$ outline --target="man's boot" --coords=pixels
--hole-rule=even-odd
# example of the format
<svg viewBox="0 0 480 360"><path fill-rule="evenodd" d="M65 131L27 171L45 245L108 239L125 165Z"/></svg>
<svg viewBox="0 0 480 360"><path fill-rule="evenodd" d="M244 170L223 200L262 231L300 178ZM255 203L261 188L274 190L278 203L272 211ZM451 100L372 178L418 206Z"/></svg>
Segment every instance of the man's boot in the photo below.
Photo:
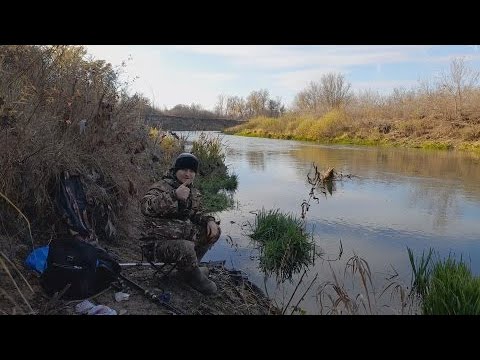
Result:
<svg viewBox="0 0 480 360"><path fill-rule="evenodd" d="M190 273L180 270L177 271L177 272L182 279L186 281L189 279ZM199 268L203 275L208 278L210 271L208 267L204 265L205 266L199 266Z"/></svg>
<svg viewBox="0 0 480 360"><path fill-rule="evenodd" d="M195 267L192 271L186 273L186 279L190 286L204 294L207 295L215 294L217 292L217 288L216 284L212 281L208 279L199 267Z"/></svg>

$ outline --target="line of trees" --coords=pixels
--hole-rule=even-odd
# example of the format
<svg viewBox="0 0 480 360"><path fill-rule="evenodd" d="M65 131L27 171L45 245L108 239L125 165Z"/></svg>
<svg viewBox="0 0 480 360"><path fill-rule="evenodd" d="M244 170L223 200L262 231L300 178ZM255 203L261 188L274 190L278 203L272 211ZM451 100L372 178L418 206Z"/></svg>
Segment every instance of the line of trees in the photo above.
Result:
<svg viewBox="0 0 480 360"><path fill-rule="evenodd" d="M273 98L267 89L254 90L245 97L219 94L213 111L206 110L199 104L184 105L179 104L170 109L151 109L156 113L196 118L222 118L244 120L260 116L277 118L288 112L308 114L319 116L328 112L333 109L343 109L350 113L353 118L388 119L422 118L429 116L446 120L468 120L474 118L480 118L480 90L478 86L480 78L480 73L467 65L464 58L454 58L451 63L449 69L432 80L424 80L419 82L419 86L411 89L407 89L402 87L396 88L388 95L381 95L377 90L361 90L354 93L352 87L343 74L333 72L325 74L317 81L312 81L296 95L289 110L279 97Z"/></svg>
<svg viewBox="0 0 480 360"><path fill-rule="evenodd" d="M194 103L190 105L178 104L170 109L166 108L160 110L152 105L147 113L149 114L168 115L193 118L219 118L239 120L245 120L253 117L260 116L279 117L286 113L286 107L282 102L280 96L274 99L270 97L268 90L262 89L257 91L253 91L245 98L237 96L229 96L222 94L218 96L214 111L205 110L202 105Z"/></svg>
<svg viewBox="0 0 480 360"><path fill-rule="evenodd" d="M349 102L347 110L356 118L410 119L415 118L419 119L428 118L450 122L455 121L477 123L480 119L480 101L479 72L467 64L464 58L453 58L448 69L443 71L436 77L419 81L418 86L407 89L402 87L396 88L388 95L381 95L377 92L370 90L359 92Z"/></svg>
<svg viewBox="0 0 480 360"><path fill-rule="evenodd" d="M215 114L220 117L225 117L235 119L246 119L258 116L278 117L282 115L286 112L286 108L279 97L275 99L271 98L268 90L264 89L261 89L257 91L253 91L245 98L237 96L229 96L222 94L218 96L217 102L215 108Z"/></svg>
<svg viewBox="0 0 480 360"><path fill-rule="evenodd" d="M333 109L343 109L349 112L353 118L401 119L430 117L447 121L459 121L476 122L480 121L480 72L467 64L464 58L454 58L451 62L449 68L443 71L433 79L420 81L418 86L407 89L403 87L395 88L389 95L381 95L378 91L370 90L364 90L353 93L351 85L341 73L330 73L323 75L319 81L312 81L301 91L295 97L291 108L292 112L308 113L317 115L321 115Z"/></svg>
<svg viewBox="0 0 480 360"><path fill-rule="evenodd" d="M217 118L216 114L211 111L204 109L201 104L192 103L191 105L187 105L179 104L173 107L169 110L165 109L162 113L166 115L180 116L184 117L197 118Z"/></svg>

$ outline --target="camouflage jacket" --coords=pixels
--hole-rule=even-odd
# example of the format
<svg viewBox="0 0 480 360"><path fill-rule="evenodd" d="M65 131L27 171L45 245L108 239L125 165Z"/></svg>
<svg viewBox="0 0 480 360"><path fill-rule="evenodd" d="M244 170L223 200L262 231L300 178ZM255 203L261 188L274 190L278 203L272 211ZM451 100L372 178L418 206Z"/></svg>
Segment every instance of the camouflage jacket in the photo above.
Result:
<svg viewBox="0 0 480 360"><path fill-rule="evenodd" d="M181 184L172 172L165 176L161 180L153 184L141 200L141 211L145 215L144 228L144 236L159 239L184 239L194 241L198 238L199 233L202 229L206 229L207 222L211 220L216 221L213 216L206 215L201 205L201 193L194 187L190 186L190 195L186 201L178 200L174 192Z"/></svg>

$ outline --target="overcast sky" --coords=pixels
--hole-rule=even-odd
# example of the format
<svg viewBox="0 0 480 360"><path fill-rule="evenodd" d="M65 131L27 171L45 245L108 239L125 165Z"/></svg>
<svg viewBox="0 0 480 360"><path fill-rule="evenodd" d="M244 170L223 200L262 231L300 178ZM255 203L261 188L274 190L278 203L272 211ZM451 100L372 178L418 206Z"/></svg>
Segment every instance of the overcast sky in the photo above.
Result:
<svg viewBox="0 0 480 360"><path fill-rule="evenodd" d="M448 71L451 60L456 57L463 57L470 66L480 70L480 49L478 45L374 45L306 45L299 46L289 45L124 45L87 45L87 51L97 59L103 59L117 66L126 61L125 79L133 80L138 77L131 85L131 91L141 93L152 101L155 106L170 108L178 104L201 104L205 109L213 110L219 94L244 97L254 90L267 89L273 99L280 97L285 105L290 106L295 95L307 86L310 81L318 81L323 74L330 72L341 72L352 85L352 90L367 89L377 90L382 93L388 93L395 87L410 88L417 85L420 79L432 79L442 71Z"/></svg>

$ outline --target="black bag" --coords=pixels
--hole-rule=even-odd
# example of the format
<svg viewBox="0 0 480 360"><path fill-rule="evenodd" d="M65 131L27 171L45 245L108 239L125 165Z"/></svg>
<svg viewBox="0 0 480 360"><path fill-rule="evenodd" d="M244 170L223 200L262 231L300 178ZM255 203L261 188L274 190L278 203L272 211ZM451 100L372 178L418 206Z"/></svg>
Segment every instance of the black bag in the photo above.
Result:
<svg viewBox="0 0 480 360"><path fill-rule="evenodd" d="M62 173L55 192L55 201L59 214L64 220L73 238L68 237L56 239L50 244L46 268L41 277L41 283L47 294L52 295L63 290L69 285L62 297L66 299L84 299L96 294L109 286L109 284L117 278L121 270L119 264L105 251L93 245L97 240L95 232L88 219L87 212L87 202L84 190L79 175L71 175L66 171Z"/></svg>
<svg viewBox="0 0 480 360"><path fill-rule="evenodd" d="M84 299L94 295L108 287L112 281L116 279L120 273L121 269L118 263L107 252L92 245L76 239L59 239L50 245L47 261L47 266L40 279L42 286L48 295L52 295L63 290L70 285L61 298L69 300L74 300Z"/></svg>

